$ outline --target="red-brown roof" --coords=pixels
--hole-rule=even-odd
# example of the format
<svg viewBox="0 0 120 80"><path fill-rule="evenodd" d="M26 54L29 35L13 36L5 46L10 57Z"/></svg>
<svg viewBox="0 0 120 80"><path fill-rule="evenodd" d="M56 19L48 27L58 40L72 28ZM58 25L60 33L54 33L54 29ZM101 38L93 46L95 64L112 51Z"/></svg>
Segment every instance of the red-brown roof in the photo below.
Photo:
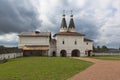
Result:
<svg viewBox="0 0 120 80"><path fill-rule="evenodd" d="M49 50L49 46L47 45L25 45L23 49L24 50Z"/></svg>
<svg viewBox="0 0 120 80"><path fill-rule="evenodd" d="M60 32L58 33L57 33L53 36L56 37L54 36L59 35L72 36L84 36L86 35L76 32Z"/></svg>

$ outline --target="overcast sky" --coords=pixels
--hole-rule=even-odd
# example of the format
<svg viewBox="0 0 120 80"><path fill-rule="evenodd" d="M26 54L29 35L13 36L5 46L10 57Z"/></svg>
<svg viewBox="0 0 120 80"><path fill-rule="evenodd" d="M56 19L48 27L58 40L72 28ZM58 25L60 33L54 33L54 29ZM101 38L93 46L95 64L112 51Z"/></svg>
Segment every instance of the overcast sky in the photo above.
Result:
<svg viewBox="0 0 120 80"><path fill-rule="evenodd" d="M9 46L17 46L18 44L18 37L17 35L21 32L33 31L37 30L42 31L49 31L53 34L59 31L60 26L63 12L64 9L66 14L67 25L69 24L70 14L70 10L73 10L74 20L76 28L76 32L77 31L86 35L86 37L94 40L94 44L97 45L106 45L109 47L114 47L118 48L120 45L120 0L0 0L0 45Z"/></svg>

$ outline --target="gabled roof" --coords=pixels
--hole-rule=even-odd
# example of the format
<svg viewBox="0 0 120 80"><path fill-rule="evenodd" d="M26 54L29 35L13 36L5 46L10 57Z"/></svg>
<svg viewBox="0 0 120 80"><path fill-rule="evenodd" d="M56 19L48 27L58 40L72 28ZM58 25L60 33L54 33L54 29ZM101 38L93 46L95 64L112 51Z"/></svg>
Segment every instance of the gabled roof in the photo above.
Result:
<svg viewBox="0 0 120 80"><path fill-rule="evenodd" d="M85 41L93 42L94 41L86 38L84 38L84 42Z"/></svg>
<svg viewBox="0 0 120 80"><path fill-rule="evenodd" d="M76 32L58 32L60 33L56 33L53 37L57 36L55 35L59 35L72 36L84 36L86 35Z"/></svg>
<svg viewBox="0 0 120 80"><path fill-rule="evenodd" d="M47 36L51 36L51 33L49 32L23 32L18 35L19 36L30 37L34 37Z"/></svg>

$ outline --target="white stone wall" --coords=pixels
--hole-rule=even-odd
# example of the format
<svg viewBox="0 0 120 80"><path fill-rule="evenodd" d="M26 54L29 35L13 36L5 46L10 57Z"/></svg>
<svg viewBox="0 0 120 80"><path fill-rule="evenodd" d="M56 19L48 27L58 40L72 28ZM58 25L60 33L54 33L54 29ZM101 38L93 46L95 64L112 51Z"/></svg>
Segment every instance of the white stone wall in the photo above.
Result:
<svg viewBox="0 0 120 80"><path fill-rule="evenodd" d="M6 54L0 54L0 60L7 59L15 58L23 56L23 53L8 53Z"/></svg>
<svg viewBox="0 0 120 80"><path fill-rule="evenodd" d="M49 41L49 37L19 37L18 47L21 48L23 48L24 45L50 45Z"/></svg>
<svg viewBox="0 0 120 80"><path fill-rule="evenodd" d="M49 45L49 49L48 54L50 56L52 56L53 51L55 51L57 53L56 56L60 56L60 51L62 50L66 50L67 54L67 56L71 56L72 51L76 49L80 51L80 56L85 56L85 51L88 50L92 50L92 48L93 42L88 41L84 42L84 36L65 36L61 35L63 36L58 35L54 38L56 39L56 43L52 43L50 40L50 37L19 37L19 42L18 46L19 48L23 48L24 45ZM64 40L64 45L63 43ZM75 43L76 40L76 45Z"/></svg>
<svg viewBox="0 0 120 80"><path fill-rule="evenodd" d="M67 28L60 28L60 32L66 32L67 30Z"/></svg>
<svg viewBox="0 0 120 80"><path fill-rule="evenodd" d="M96 56L120 56L120 53L92 53Z"/></svg>
<svg viewBox="0 0 120 80"><path fill-rule="evenodd" d="M47 52L48 56L52 55L50 54L51 52L50 49L51 51L50 41L50 37L45 36L43 37L21 37L23 36L19 37L18 48L22 48L21 49L25 46L23 45L48 45L49 46L49 50L47 51L48 53Z"/></svg>
<svg viewBox="0 0 120 80"><path fill-rule="evenodd" d="M56 52L56 42L55 41L51 41L50 44L49 56L53 56L53 52L57 53Z"/></svg>
<svg viewBox="0 0 120 80"><path fill-rule="evenodd" d="M60 56L60 51L62 50L66 50L67 52L67 56L71 56L72 49L73 50L78 49L80 52L80 56L85 56L86 44L84 42L84 36L63 36L57 35L55 39L57 39L56 45L57 49L57 56ZM86 47L90 49L91 49L91 47L92 43L88 43L90 44ZM76 40L77 44L75 46L75 42ZM64 44L62 43L64 40Z"/></svg>
<svg viewBox="0 0 120 80"><path fill-rule="evenodd" d="M93 42L87 41L84 42L86 52L88 50L93 50Z"/></svg>

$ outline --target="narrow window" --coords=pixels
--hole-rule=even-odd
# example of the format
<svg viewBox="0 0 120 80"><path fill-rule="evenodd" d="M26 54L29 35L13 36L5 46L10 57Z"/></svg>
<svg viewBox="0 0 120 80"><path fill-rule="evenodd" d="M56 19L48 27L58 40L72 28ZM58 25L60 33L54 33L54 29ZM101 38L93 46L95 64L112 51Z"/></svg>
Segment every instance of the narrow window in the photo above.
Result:
<svg viewBox="0 0 120 80"><path fill-rule="evenodd" d="M88 42L85 44L88 45Z"/></svg>
<svg viewBox="0 0 120 80"><path fill-rule="evenodd" d="M77 42L77 41L75 41L74 43L76 46Z"/></svg>
<svg viewBox="0 0 120 80"><path fill-rule="evenodd" d="M62 45L63 44L66 42L62 41Z"/></svg>

